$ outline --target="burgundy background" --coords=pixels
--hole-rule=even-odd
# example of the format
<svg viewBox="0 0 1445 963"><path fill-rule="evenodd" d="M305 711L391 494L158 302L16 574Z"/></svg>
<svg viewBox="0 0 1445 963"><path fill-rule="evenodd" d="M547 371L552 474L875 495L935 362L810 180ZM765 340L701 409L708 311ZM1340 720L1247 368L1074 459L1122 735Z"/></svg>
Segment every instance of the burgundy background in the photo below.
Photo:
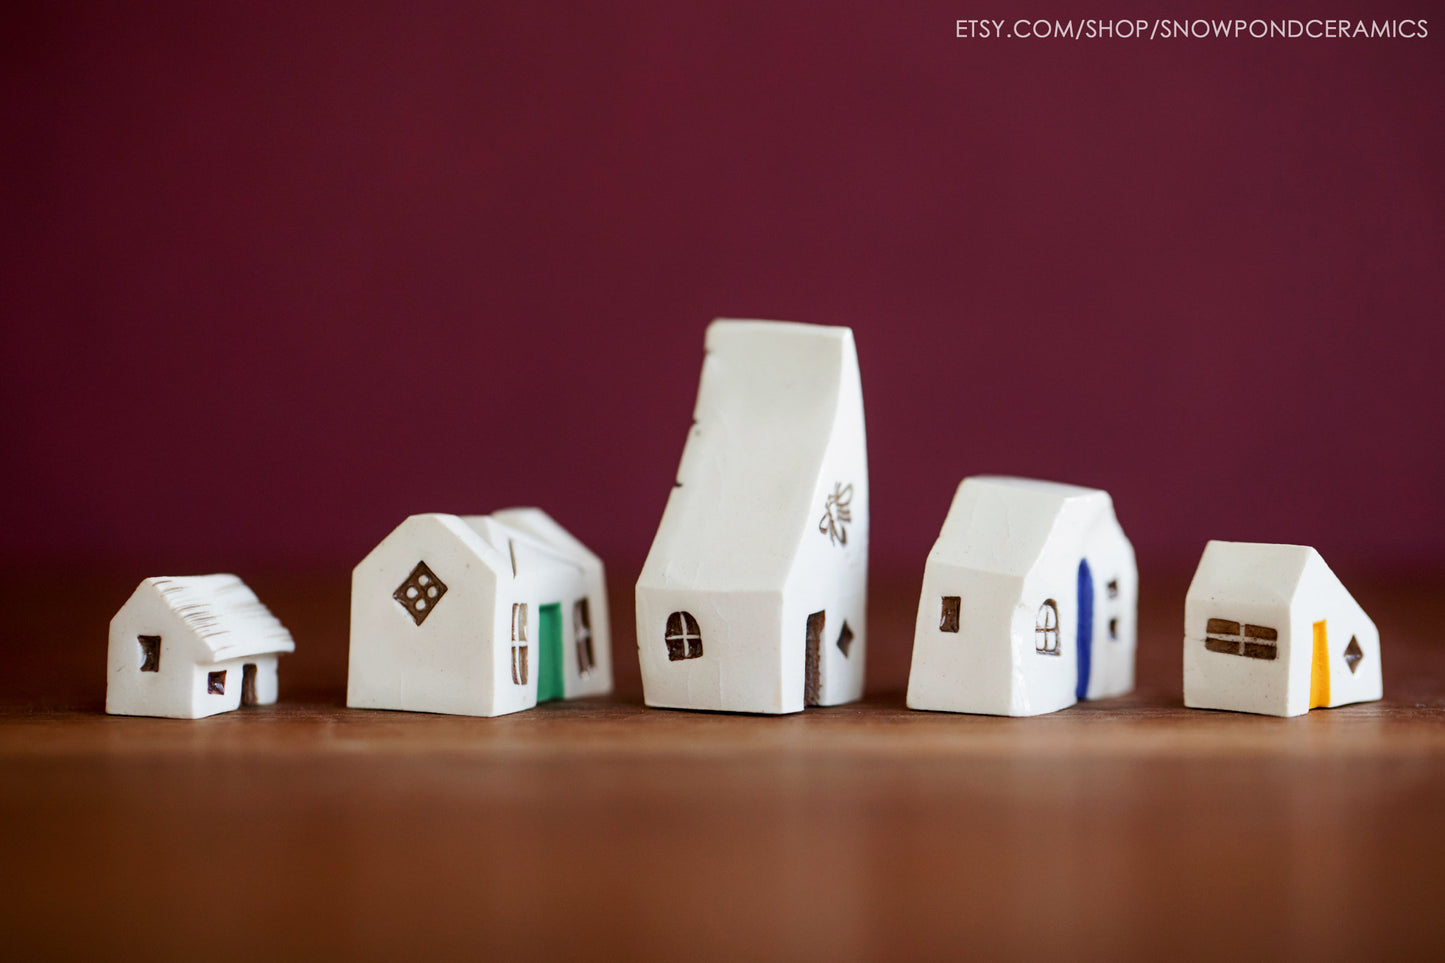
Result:
<svg viewBox="0 0 1445 963"><path fill-rule="evenodd" d="M1437 565L1445 551L1440 374L1445 141L1440 18L1425 41L966 41L953 37L958 16L1018 17L1012 4L679 4L669 1L580 10L570 4L220 5L23 6L2 14L4 117L0 427L7 464L0 560L131 566L134 574L353 564L406 513L540 503L611 561L643 557L670 489L694 401L705 323L719 314L852 325L859 347L871 440L875 563L920 569L959 478L975 472L1023 473L1109 488L1144 565L1190 564L1208 537L1312 542L1347 580L1356 567ZM1030 16L1152 16L1152 4L1038 4ZM1210 4L1190 15L1235 16L1235 5ZM1397 15L1431 17L1423 2Z"/></svg>

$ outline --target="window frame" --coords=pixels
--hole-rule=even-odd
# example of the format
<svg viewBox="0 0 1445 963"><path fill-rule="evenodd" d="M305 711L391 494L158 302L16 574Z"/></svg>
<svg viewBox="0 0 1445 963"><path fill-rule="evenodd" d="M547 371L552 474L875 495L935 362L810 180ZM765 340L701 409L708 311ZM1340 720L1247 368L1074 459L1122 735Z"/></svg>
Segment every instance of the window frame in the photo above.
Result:
<svg viewBox="0 0 1445 963"><path fill-rule="evenodd" d="M522 602L513 602L512 610L511 634L512 638L511 653L511 672L513 685L526 686L529 680L528 651L527 637L528 603Z"/></svg>
<svg viewBox="0 0 1445 963"><path fill-rule="evenodd" d="M419 560L401 584L393 591L392 596L412 620L415 626L420 627L431 614L449 589L424 560Z"/></svg>
<svg viewBox="0 0 1445 963"><path fill-rule="evenodd" d="M665 625L664 638L668 654L669 661L675 662L699 658L704 654L703 636L699 623L691 613L684 610L678 610L669 614Z"/></svg>
<svg viewBox="0 0 1445 963"><path fill-rule="evenodd" d="M1062 652L1061 641L1062 637L1060 617L1057 600L1049 598L1042 603L1036 613L1035 626L1035 650L1037 654L1055 656L1060 656ZM1052 616L1052 626L1048 624L1048 615ZM1052 635L1052 648L1048 645Z"/></svg>
<svg viewBox="0 0 1445 963"><path fill-rule="evenodd" d="M1204 646L1208 652L1266 661L1275 661L1278 657L1278 630L1272 627L1215 617L1207 618Z"/></svg>

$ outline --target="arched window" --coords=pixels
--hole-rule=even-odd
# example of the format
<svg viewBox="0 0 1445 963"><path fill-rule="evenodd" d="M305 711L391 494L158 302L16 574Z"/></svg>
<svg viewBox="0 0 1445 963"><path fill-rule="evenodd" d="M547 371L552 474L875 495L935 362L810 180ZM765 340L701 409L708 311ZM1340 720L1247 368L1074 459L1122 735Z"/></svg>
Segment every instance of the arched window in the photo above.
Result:
<svg viewBox="0 0 1445 963"><path fill-rule="evenodd" d="M680 611L671 613L667 621L665 636L669 659L675 661L700 657L703 653L703 643L700 628L695 618L688 612Z"/></svg>
<svg viewBox="0 0 1445 963"><path fill-rule="evenodd" d="M1041 606L1036 617L1036 652L1049 655L1060 655L1060 645L1059 619L1056 601L1048 598Z"/></svg>

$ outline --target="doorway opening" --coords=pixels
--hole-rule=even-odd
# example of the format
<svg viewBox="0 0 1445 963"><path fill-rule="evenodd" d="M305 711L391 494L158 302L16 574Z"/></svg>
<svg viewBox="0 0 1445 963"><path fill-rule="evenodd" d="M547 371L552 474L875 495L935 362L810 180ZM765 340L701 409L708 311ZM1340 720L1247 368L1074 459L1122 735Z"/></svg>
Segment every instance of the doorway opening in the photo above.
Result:
<svg viewBox="0 0 1445 963"><path fill-rule="evenodd" d="M804 700L805 706L816 706L821 704L821 660L822 640L825 627L826 615L825 611L818 611L807 616L805 664L805 681Z"/></svg>
<svg viewBox="0 0 1445 963"><path fill-rule="evenodd" d="M241 706L254 706L258 705L257 684L257 666L252 663L245 663L243 667Z"/></svg>

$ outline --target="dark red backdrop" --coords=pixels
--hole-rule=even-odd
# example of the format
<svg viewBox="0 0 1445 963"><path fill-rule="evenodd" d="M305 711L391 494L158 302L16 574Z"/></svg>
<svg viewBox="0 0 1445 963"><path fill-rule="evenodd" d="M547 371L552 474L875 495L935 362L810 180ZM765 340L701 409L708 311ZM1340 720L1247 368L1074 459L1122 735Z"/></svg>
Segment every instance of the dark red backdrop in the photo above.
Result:
<svg viewBox="0 0 1445 963"><path fill-rule="evenodd" d="M1444 16L1426 40L981 41L954 38L957 16L1017 17L1011 5L663 3L573 4L340 5L320 13L307 4L11 9L3 25L3 433L6 513L0 559L120 562L143 574L303 564L350 565L406 513L540 503L610 559L641 559L669 490L692 409L706 321L719 314L852 325L860 348L871 445L875 559L920 568L959 478L980 471L1034 474L1109 488L1145 564L1193 560L1207 537L1314 542L1336 566L1433 563L1445 553L1445 458L1439 436L1445 147ZM1150 4L1042 4L1031 16L1150 15ZM1236 15L1213 1L1190 15Z"/></svg>

